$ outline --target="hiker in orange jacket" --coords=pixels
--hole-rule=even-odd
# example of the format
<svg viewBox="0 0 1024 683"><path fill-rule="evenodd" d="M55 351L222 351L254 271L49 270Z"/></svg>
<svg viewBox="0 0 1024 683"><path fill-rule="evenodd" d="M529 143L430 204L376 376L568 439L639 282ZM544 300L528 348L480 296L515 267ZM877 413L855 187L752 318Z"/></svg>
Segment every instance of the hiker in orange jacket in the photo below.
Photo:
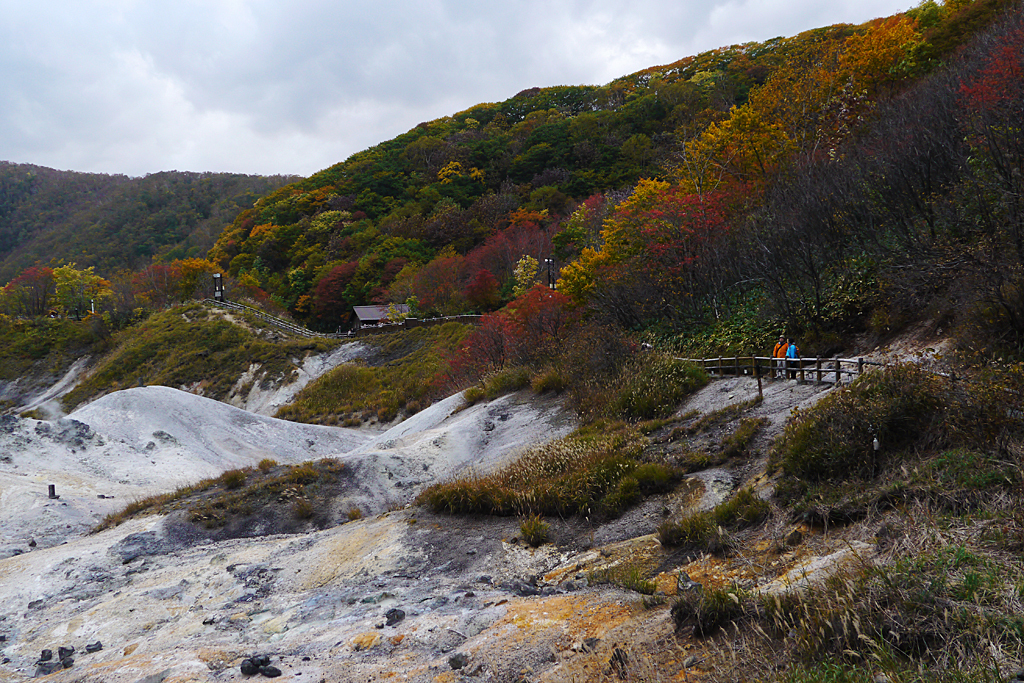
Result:
<svg viewBox="0 0 1024 683"><path fill-rule="evenodd" d="M773 359L782 359L786 358L786 354L788 347L788 345L784 336L780 335L779 339L774 348L772 354ZM784 377L784 372L783 370L785 363L783 359L778 361L772 361L776 368L774 373L776 378Z"/></svg>

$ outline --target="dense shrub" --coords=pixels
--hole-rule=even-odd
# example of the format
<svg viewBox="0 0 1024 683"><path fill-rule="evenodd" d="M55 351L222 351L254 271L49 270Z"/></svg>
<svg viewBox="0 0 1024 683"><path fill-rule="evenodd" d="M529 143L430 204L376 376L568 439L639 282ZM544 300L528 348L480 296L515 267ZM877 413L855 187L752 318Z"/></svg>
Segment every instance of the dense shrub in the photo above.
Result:
<svg viewBox="0 0 1024 683"><path fill-rule="evenodd" d="M808 410L796 414L787 425L778 448L778 455L785 473L813 481L846 478L852 476L873 477L882 465L873 447L875 437L884 447L883 453L895 453L914 444L933 428L941 410L939 379L913 364L901 364L867 374L847 386L835 391Z"/></svg>

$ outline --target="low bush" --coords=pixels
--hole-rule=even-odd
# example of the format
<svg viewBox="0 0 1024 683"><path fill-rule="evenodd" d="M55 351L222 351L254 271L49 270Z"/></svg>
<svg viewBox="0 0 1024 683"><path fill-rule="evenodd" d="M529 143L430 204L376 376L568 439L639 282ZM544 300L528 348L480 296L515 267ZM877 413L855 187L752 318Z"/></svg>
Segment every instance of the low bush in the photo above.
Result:
<svg viewBox="0 0 1024 683"><path fill-rule="evenodd" d="M524 519L520 524L520 531L524 541L533 547L539 547L550 540L550 526L538 515L533 515Z"/></svg>

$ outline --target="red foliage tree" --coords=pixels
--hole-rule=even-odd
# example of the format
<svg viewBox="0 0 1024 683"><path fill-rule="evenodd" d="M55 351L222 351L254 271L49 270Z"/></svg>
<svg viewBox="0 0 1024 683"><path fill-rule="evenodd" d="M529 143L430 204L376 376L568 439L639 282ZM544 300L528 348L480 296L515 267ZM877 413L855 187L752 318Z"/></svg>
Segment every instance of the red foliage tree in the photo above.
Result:
<svg viewBox="0 0 1024 683"><path fill-rule="evenodd" d="M484 315L480 325L465 338L458 352L448 359L449 366L448 381L454 387L460 387L486 374L510 365L531 363L548 356L559 346L563 344L578 320L578 313L572 308L567 297L542 285L537 285L495 314Z"/></svg>
<svg viewBox="0 0 1024 683"><path fill-rule="evenodd" d="M12 313L30 316L40 316L47 313L50 305L50 299L54 289L54 274L51 268L39 266L32 266L24 270L3 288L3 299L6 306Z"/></svg>
<svg viewBox="0 0 1024 683"><path fill-rule="evenodd" d="M337 265L316 283L314 288L313 301L315 309L315 316L323 326L330 327L343 324L349 320L351 305L346 296L346 289L356 273L358 262L354 261Z"/></svg>
<svg viewBox="0 0 1024 683"><path fill-rule="evenodd" d="M481 269L470 279L465 291L465 298L470 304L480 310L491 310L500 303L500 286L497 280L489 270Z"/></svg>

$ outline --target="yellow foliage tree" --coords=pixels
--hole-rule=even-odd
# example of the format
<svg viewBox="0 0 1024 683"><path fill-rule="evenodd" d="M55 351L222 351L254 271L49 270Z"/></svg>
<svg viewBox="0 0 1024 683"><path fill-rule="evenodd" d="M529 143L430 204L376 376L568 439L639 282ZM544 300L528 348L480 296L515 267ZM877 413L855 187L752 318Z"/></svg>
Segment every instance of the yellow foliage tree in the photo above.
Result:
<svg viewBox="0 0 1024 683"><path fill-rule="evenodd" d="M59 311L66 317L71 315L82 316L91 311L94 304L102 301L111 295L110 282L95 274L93 266L83 269L77 269L75 264L71 263L54 269L53 274L56 293L55 300Z"/></svg>

